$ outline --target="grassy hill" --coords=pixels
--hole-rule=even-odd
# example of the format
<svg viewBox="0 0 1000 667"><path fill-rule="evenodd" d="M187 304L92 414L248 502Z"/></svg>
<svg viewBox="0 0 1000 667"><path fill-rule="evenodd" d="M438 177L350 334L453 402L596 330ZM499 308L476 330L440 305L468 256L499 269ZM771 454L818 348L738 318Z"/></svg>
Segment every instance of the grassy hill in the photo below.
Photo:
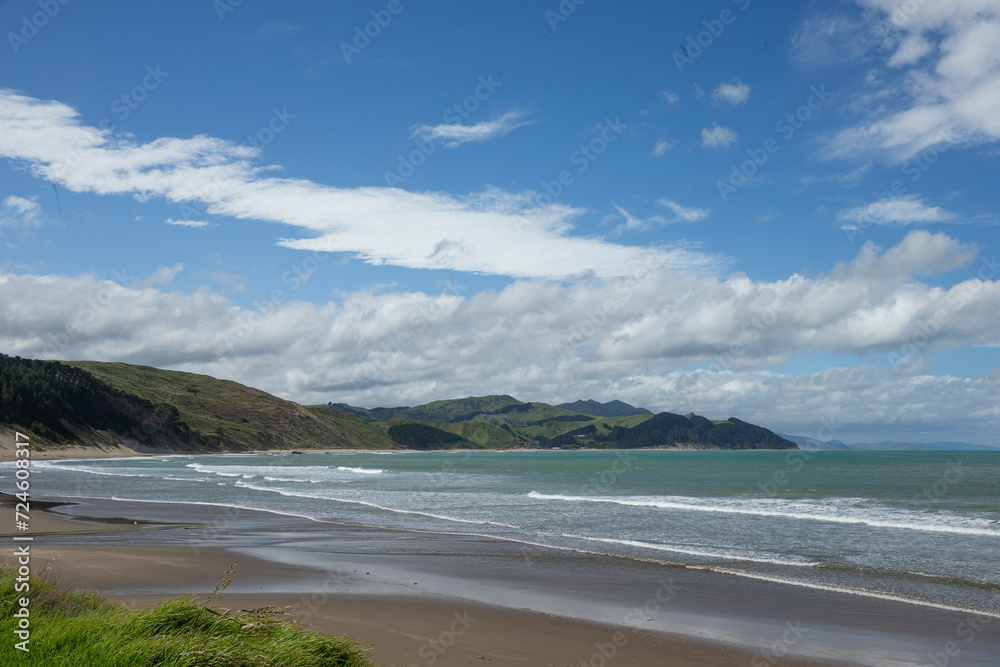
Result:
<svg viewBox="0 0 1000 667"><path fill-rule="evenodd" d="M794 449L796 445L761 427L733 419L713 422L700 416L642 412L620 416L588 414L540 402L522 402L506 394L435 401L421 406L367 409L341 404L302 406L248 386L208 376L121 363L95 362L46 362L0 355L0 424L29 431L40 445L138 445L166 451L238 451L280 449L400 449L566 447L629 448L662 447L736 449ZM625 404L580 401L575 404L599 412L633 409Z"/></svg>
<svg viewBox="0 0 1000 667"><path fill-rule="evenodd" d="M120 440L119 435L142 436L153 446L165 446L175 442L191 448L204 447L207 443L198 438L180 418L176 408L158 401L152 401L111 386L83 370L59 363L11 357L0 354L0 423L15 427L34 436L36 446L76 444L82 442L98 445L114 445Z"/></svg>
<svg viewBox="0 0 1000 667"><path fill-rule="evenodd" d="M621 401L617 400L602 403L592 399L586 400L578 400L572 403L567 403L559 404L557 407L570 410L584 414L607 417L617 417L628 416L641 413L652 414L650 411L644 408L637 408Z"/></svg>
<svg viewBox="0 0 1000 667"><path fill-rule="evenodd" d="M454 423L470 420L481 414L500 414L506 411L523 409L529 405L507 395L489 395L489 396L442 400L414 407L381 407L372 409L360 408L341 403L331 403L327 406L355 415L367 421L381 421L393 419L406 419L414 421Z"/></svg>
<svg viewBox="0 0 1000 667"><path fill-rule="evenodd" d="M309 409L259 390L230 381L217 379L209 376L120 363L90 362L67 362L67 365L84 370L110 386L154 403L163 403L176 407L179 417L196 437L214 449L237 451L251 449L363 448L367 449L400 448L380 430L353 416L334 410Z"/></svg>
<svg viewBox="0 0 1000 667"><path fill-rule="evenodd" d="M422 422L437 429L451 433L461 437L484 449L509 449L529 447L534 446L534 442L518 435L509 429L493 424L475 420L454 423L440 422ZM398 418L377 423L377 426L387 429L398 424L417 423L423 423L412 420Z"/></svg>
<svg viewBox="0 0 1000 667"><path fill-rule="evenodd" d="M724 449L797 449L797 445L760 426L753 425L732 417L724 422L712 421L692 413L685 416L662 412L631 428L618 427L613 429L605 442L605 446L625 449L644 447L669 447L699 449L719 448Z"/></svg>
<svg viewBox="0 0 1000 667"><path fill-rule="evenodd" d="M587 426L594 426L598 434L609 435L614 427L631 427L652 417L651 413L645 412L622 417L608 418L585 414L539 402L523 402L505 394L438 401L413 407L377 408L370 410L339 405L385 429L397 424L422 423L459 435L486 449L503 449L542 446L550 446L547 441Z"/></svg>

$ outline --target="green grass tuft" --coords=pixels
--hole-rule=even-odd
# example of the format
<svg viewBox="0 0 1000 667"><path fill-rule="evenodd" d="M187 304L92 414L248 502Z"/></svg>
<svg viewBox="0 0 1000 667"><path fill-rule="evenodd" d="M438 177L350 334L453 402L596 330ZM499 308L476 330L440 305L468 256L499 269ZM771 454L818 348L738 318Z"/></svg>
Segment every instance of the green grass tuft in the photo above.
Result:
<svg viewBox="0 0 1000 667"><path fill-rule="evenodd" d="M18 598L26 595L15 591L16 570L8 565L0 565L0 632L6 640L0 643L0 664L63 667L372 667L367 649L350 640L322 634L284 617L282 609L272 607L249 611L236 611L200 604L193 596L168 600L151 609L133 610L91 591L66 589L53 577L32 575L29 606L31 626L30 653L14 648Z"/></svg>

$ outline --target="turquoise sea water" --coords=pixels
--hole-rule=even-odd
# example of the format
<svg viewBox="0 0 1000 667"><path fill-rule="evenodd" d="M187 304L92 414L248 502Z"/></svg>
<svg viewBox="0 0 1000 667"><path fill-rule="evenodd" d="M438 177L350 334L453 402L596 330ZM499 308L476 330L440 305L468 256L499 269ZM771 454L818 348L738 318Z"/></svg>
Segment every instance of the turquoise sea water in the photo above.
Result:
<svg viewBox="0 0 1000 667"><path fill-rule="evenodd" d="M230 506L370 525L491 536L511 541L712 570L750 577L1000 616L1000 453L958 452L801 452L555 451L539 452L364 453L224 455L34 462L33 491L37 494Z"/></svg>

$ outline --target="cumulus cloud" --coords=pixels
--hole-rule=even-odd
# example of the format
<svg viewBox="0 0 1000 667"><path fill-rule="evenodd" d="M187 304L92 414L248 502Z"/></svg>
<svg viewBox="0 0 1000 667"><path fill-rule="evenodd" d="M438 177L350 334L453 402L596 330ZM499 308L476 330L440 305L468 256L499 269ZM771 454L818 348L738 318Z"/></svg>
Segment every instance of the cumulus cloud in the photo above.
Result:
<svg viewBox="0 0 1000 667"><path fill-rule="evenodd" d="M34 197L30 199L17 196L7 196L0 207L0 227L15 228L28 228L40 226L42 220L42 209Z"/></svg>
<svg viewBox="0 0 1000 667"><path fill-rule="evenodd" d="M904 85L900 100L882 105L873 117L856 126L842 130L833 137L828 146L829 154L838 157L851 157L867 151L878 151L893 161L901 162L930 147L976 145L1000 141L1000 6L993 0L955 0L948 2L899 3L894 0L855 0L880 19L875 30L883 45L888 44L891 52L885 62L886 66L904 72Z"/></svg>
<svg viewBox="0 0 1000 667"><path fill-rule="evenodd" d="M452 148L468 143L479 143L505 136L515 129L536 122L528 120L523 120L524 114L519 111L511 111L493 120L469 125L459 124L442 124L434 126L424 125L415 125L411 130L411 138L441 142L445 147Z"/></svg>
<svg viewBox="0 0 1000 667"><path fill-rule="evenodd" d="M672 269L714 272L726 265L726 259L699 252L691 243L642 248L572 235L573 222L583 211L561 203L547 203L535 192L511 193L495 188L462 197L440 192L411 192L396 188L374 187L339 188L301 179L266 176L272 169L254 165L258 149L203 135L185 139L166 137L143 144L79 122L77 111L59 102L43 101L0 88L0 156L22 162L34 174L75 192L134 196L142 200L157 197L183 204L200 204L207 214L287 224L302 231L303 237L281 239L281 246L306 250L347 253L371 264L387 264L420 269L444 269L515 277L569 279L582 275L604 278L626 275L649 262Z"/></svg>
<svg viewBox="0 0 1000 667"><path fill-rule="evenodd" d="M712 99L717 102L725 102L736 105L744 103L748 100L751 92L750 86L738 80L728 83L721 84L712 91Z"/></svg>
<svg viewBox="0 0 1000 667"><path fill-rule="evenodd" d="M241 381L300 402L346 401L363 405L417 403L449 396L476 395L499 389L528 400L618 397L654 409L730 414L773 424L778 420L817 421L835 391L845 420L861 423L925 418L913 409L946 396L930 413L945 419L995 405L997 377L991 381L923 378L899 371L921 356L956 346L1000 346L994 315L1000 308L1000 270L995 257L976 261L976 249L946 236L915 229L899 244L884 251L866 243L854 261L836 266L829 274L758 282L738 273L723 279L692 274L677 276L655 268L614 281L565 284L543 280L519 280L498 291L488 290L466 297L458 287L442 294L361 291L338 294L337 299L320 305L299 301L288 290L280 304L268 303L260 310L245 309L205 287L188 294L150 286L181 267L161 271L126 287L86 275L72 277L0 274L0 349L27 357L116 360L200 372ZM868 360L873 370L836 369L806 376L779 376L768 370L805 354L853 354ZM956 283L941 287L921 282L917 276L964 268ZM976 423L997 425L1000 415L987 415Z"/></svg>
<svg viewBox="0 0 1000 667"><path fill-rule="evenodd" d="M936 206L928 206L923 198L915 193L886 199L850 209L841 213L838 218L842 223L843 229L857 229L862 225L908 225L950 221L955 219L955 215Z"/></svg>
<svg viewBox="0 0 1000 667"><path fill-rule="evenodd" d="M963 244L943 233L934 234L921 230L911 232L898 244L884 251L872 242L865 242L854 261L847 264L838 264L832 275L836 278L850 276L891 281L920 274L933 275L958 269L971 263L980 249L973 244Z"/></svg>
<svg viewBox="0 0 1000 667"><path fill-rule="evenodd" d="M737 138L736 130L714 124L711 129L707 128L702 128L702 144L704 147L717 148L724 148L736 142Z"/></svg>

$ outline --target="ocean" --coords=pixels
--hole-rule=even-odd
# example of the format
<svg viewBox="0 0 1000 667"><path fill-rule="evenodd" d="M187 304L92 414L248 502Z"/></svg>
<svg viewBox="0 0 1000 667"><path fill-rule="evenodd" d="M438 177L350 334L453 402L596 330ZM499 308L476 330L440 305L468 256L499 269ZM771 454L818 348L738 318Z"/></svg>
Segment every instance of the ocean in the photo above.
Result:
<svg viewBox="0 0 1000 667"><path fill-rule="evenodd" d="M152 501L262 510L317 520L497 538L526 545L599 554L677 566L991 616L1000 615L1000 452L690 451L605 451L487 452L424 452L209 455L33 462L33 494L46 496L113 499L131 505Z"/></svg>

